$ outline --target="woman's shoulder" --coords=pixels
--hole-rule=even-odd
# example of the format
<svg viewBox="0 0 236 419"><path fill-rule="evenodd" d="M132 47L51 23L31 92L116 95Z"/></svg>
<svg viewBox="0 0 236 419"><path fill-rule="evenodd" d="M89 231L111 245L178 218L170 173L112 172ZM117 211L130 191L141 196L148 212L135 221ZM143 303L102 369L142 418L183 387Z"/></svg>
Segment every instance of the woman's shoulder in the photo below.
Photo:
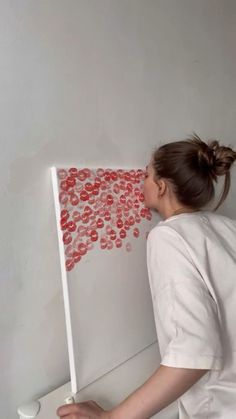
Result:
<svg viewBox="0 0 236 419"><path fill-rule="evenodd" d="M156 227L169 227L174 229L180 226L187 226L190 230L192 226L193 227L210 224L211 223L216 225L218 224L228 226L236 226L236 220L225 215L214 211L204 210L200 210L202 211L198 211L190 213L183 213L169 217L166 220L160 221Z"/></svg>
<svg viewBox="0 0 236 419"><path fill-rule="evenodd" d="M181 233L176 229L174 225L168 224L162 224L160 221L157 225L152 228L148 235L147 241L148 245L153 245L158 246L163 248L166 244L167 245L173 246L173 244L177 244L181 239L182 241Z"/></svg>
<svg viewBox="0 0 236 419"><path fill-rule="evenodd" d="M196 243L203 242L206 238L214 240L221 237L225 240L228 239L236 243L236 221L224 215L211 211L199 211L195 213L182 213L159 222L151 231L149 240L161 246L164 242L173 246L182 246L191 243L192 247L196 241Z"/></svg>

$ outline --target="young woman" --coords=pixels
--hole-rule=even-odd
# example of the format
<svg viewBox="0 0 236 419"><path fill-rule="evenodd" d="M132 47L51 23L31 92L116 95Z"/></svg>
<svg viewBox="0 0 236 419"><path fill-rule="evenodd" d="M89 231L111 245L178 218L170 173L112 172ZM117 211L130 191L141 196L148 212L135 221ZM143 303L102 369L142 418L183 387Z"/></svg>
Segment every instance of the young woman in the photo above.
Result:
<svg viewBox="0 0 236 419"><path fill-rule="evenodd" d="M147 168L144 191L146 205L158 211L163 220L149 234L147 244L147 262L154 314L161 357L161 365L147 381L119 405L109 411L105 411L93 401L79 403L60 407L56 413L63 419L148 419L177 399L180 419L218 419L231 419L236 418L236 222L228 218L202 209L214 198L214 184L220 176L224 176L224 188L217 209L228 195L230 184L230 169L236 158L236 153L231 148L219 145L216 140L206 144L196 135L190 139L166 144L155 151Z"/></svg>

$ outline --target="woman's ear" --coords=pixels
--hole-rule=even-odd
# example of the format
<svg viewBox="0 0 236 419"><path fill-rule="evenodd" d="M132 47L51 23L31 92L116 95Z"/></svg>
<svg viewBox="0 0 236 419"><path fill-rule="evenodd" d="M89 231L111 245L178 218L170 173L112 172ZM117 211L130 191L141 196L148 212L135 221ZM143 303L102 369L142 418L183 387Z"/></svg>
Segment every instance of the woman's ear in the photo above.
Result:
<svg viewBox="0 0 236 419"><path fill-rule="evenodd" d="M158 195L158 197L162 197L165 193L167 188L166 182L162 179L160 179L155 183L157 183Z"/></svg>

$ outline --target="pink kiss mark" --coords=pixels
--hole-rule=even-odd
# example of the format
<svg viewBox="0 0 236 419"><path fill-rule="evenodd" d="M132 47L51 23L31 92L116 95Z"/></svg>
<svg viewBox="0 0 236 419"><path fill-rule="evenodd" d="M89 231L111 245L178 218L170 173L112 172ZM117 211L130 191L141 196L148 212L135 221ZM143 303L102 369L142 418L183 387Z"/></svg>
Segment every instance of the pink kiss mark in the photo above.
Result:
<svg viewBox="0 0 236 419"><path fill-rule="evenodd" d="M63 233L63 240L65 248L66 264L67 271L71 271L75 267L76 263L80 262L85 255L94 248L95 242L103 250L120 249L129 234L136 238L140 237L140 230L135 226L145 220L151 220L152 216L151 211L144 206L143 184L143 180L145 176L145 171L141 169L128 171L121 169L116 170L100 168L96 170L92 170L87 168L79 169L73 167L68 169L58 169L57 173L59 182L59 200L61 207L61 215L60 222ZM131 242L126 242L124 247L129 253L132 249Z"/></svg>

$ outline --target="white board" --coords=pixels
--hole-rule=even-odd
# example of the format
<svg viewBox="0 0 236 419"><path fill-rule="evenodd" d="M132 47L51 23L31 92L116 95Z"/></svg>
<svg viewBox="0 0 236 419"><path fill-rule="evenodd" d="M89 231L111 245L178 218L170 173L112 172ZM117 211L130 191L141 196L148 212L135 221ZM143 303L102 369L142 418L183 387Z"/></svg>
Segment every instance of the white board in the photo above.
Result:
<svg viewBox="0 0 236 419"><path fill-rule="evenodd" d="M67 334L70 366L72 393L76 393L82 389L156 341L156 334L146 264L146 236L157 220L150 211L144 207L143 187L144 171L140 169L64 168L51 168L57 222Z"/></svg>

